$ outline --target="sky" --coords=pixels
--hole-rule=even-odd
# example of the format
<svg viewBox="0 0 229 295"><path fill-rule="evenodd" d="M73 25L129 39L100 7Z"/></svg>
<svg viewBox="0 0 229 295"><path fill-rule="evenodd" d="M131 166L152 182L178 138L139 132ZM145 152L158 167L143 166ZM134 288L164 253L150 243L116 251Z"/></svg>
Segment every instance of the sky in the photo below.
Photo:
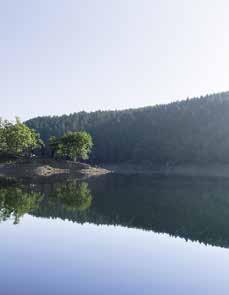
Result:
<svg viewBox="0 0 229 295"><path fill-rule="evenodd" d="M229 0L58 0L0 0L0 117L11 119L17 116L24 120L38 116L67 114L84 110L86 111L133 108L163 103L229 90Z"/></svg>

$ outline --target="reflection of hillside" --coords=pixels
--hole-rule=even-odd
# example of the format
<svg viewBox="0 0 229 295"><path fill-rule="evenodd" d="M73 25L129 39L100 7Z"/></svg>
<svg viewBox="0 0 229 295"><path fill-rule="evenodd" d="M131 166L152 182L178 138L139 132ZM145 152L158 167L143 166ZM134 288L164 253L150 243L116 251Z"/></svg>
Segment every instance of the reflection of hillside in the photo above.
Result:
<svg viewBox="0 0 229 295"><path fill-rule="evenodd" d="M41 202L39 209L33 211L33 215L46 217L67 219L79 223L89 222L97 224L108 224L119 225L153 231L166 233L188 239L219 246L229 247L229 182L225 180L211 180L183 178L158 178L122 177L109 175L90 180L90 188L93 195L93 199L90 209L83 211L78 211L70 206L65 206L55 199L50 204L47 199Z"/></svg>
<svg viewBox="0 0 229 295"><path fill-rule="evenodd" d="M118 225L165 233L218 246L229 247L229 180L216 180L181 178L161 178L129 177L108 175L89 180L89 185L85 182L69 181L62 183L57 183L29 185L16 184L15 182L0 182L0 222L13 217L14 223L18 223L21 217L26 213L36 216L50 218L58 218L70 220L74 222L83 223L87 222L97 224Z"/></svg>

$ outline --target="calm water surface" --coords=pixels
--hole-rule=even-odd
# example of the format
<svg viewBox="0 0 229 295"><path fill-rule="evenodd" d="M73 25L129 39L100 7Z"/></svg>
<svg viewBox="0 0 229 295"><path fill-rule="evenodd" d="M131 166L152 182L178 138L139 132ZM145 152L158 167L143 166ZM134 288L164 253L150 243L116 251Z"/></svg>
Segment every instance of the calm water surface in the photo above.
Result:
<svg viewBox="0 0 229 295"><path fill-rule="evenodd" d="M108 175L79 182L75 180L57 180L29 183L10 180L0 180L0 249L1 253L0 274L0 295L87 294L199 294L229 294L229 180L219 179L160 177L129 177Z"/></svg>

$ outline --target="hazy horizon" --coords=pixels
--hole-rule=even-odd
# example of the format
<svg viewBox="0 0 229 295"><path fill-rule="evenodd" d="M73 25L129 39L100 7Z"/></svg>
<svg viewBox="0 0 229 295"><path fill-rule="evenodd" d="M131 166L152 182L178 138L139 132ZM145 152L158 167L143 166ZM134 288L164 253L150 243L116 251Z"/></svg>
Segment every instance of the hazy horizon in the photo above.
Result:
<svg viewBox="0 0 229 295"><path fill-rule="evenodd" d="M229 25L228 10L229 4L226 0L212 1L214 0L192 1L170 0L154 1L144 0L140 2L136 0L100 0L94 1L90 0L72 1L54 0L34 2L27 0L10 0L0 4L1 25L0 30L0 61L1 65L0 80L0 96L1 110L0 117L11 119L18 115L23 120L39 116L68 114L81 111L118 110L156 105L219 92L228 91L229 47L228 29Z"/></svg>
<svg viewBox="0 0 229 295"><path fill-rule="evenodd" d="M225 93L229 93L229 91L222 91L224 92L212 93L211 93L204 95L192 97L187 97L183 99L170 101L163 103L157 103L153 105L148 105L136 107L132 107L120 109L105 109L103 110L98 108L98 109L93 110L89 111L85 110L74 111L67 113L53 114L39 115L35 117L27 118L29 119L23 120L25 121L36 118L37 117L45 117L49 116L54 117L59 117L67 115L67 116L76 113L84 112L88 113L100 111L112 111L110 112L117 111L134 110L144 108L157 106L155 105L166 105L171 103L180 101L184 101L188 99L191 99L205 97L217 94ZM19 119L21 119L20 116Z"/></svg>
<svg viewBox="0 0 229 295"><path fill-rule="evenodd" d="M226 91L220 91L216 93L207 93L205 94L192 97L186 96L185 98L170 100L164 101L166 102L156 103L151 105L147 105L132 107L125 108L119 109L114 109L110 108L104 109L100 109L100 108L92 110L83 110L85 109L70 112L66 113L62 113L60 112L59 114L51 113L41 114L36 116L30 117L24 119L16 114L13 117L9 118L0 116L0 118L5 119L7 119L11 121L15 121L16 118L18 118L23 121L26 121L37 117L56 116L60 117L66 115L70 115L74 113L84 112L88 113L100 111L123 111L131 109L134 109L152 107L158 105L164 105L169 104L173 102L183 101L187 99L191 99L204 97L209 96L216 94L223 93L229 93L229 90L224 90Z"/></svg>

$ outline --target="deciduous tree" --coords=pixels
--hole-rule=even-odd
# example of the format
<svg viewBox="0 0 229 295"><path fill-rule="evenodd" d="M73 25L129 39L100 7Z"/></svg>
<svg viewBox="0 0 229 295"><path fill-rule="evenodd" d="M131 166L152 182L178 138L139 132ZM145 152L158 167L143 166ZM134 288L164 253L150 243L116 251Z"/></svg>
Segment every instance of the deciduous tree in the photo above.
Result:
<svg viewBox="0 0 229 295"><path fill-rule="evenodd" d="M10 122L6 120L4 121L1 120L0 125L0 152L3 153L19 156L20 155L27 155L31 153L33 149L37 148L38 147L42 144L42 142L35 130L31 129L24 124L20 122L21 121L17 118L15 123Z"/></svg>
<svg viewBox="0 0 229 295"><path fill-rule="evenodd" d="M55 138L56 137L51 137L49 141L49 145L51 148L53 154L58 155L64 158L69 158L75 161L78 159L88 159L89 155L90 152L93 145L92 139L89 133L85 132L81 131L83 132L69 132L59 139Z"/></svg>

